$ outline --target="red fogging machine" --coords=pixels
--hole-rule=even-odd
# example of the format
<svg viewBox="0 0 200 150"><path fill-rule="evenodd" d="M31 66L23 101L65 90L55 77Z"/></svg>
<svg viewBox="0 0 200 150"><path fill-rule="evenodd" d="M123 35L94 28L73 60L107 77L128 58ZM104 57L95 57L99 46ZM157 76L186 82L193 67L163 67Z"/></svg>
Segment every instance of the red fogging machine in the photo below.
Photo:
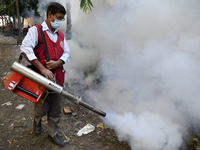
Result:
<svg viewBox="0 0 200 150"><path fill-rule="evenodd" d="M98 114L104 117L106 116L106 113L94 107L87 103L82 101L80 96L75 95L63 89L63 87L50 80L30 69L15 61L11 67L11 70L15 72L14 73L10 73L5 76L3 80L4 82L4 87L18 95L19 95L33 102L33 103L37 103L38 105L42 105L47 95L49 94L45 91L50 90L66 98L75 102L75 104L81 105Z"/></svg>

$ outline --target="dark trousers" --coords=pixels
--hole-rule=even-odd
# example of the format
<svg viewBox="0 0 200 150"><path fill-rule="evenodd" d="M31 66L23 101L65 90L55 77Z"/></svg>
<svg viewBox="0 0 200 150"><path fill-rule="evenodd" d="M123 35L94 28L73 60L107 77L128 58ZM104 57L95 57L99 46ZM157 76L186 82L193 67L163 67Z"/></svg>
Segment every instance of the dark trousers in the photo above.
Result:
<svg viewBox="0 0 200 150"><path fill-rule="evenodd" d="M49 94L42 106L35 104L34 111L34 116L36 120L37 125L38 124L40 120L43 116L47 115L48 127L48 134L52 136L55 136L59 129L59 123L61 116L61 96L58 95L54 93L49 93Z"/></svg>

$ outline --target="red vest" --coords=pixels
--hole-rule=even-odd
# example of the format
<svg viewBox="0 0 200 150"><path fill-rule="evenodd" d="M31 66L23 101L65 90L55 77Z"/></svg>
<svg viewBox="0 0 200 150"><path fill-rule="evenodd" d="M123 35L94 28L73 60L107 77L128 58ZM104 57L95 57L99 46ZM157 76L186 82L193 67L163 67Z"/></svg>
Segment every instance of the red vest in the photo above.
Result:
<svg viewBox="0 0 200 150"><path fill-rule="evenodd" d="M58 36L57 42L55 43L51 40L45 30L44 32L45 40L46 42L49 55L50 60L52 60L57 61L62 55L64 51L63 49L64 47L64 34L60 31L58 30L57 36ZM42 39L40 31L39 25L36 25L38 32L38 43L36 47L34 48L34 52L38 60L46 67L44 60L46 60L45 55ZM65 70L64 72L63 66L60 66L53 70L51 70L55 76L57 84L63 86L64 80Z"/></svg>

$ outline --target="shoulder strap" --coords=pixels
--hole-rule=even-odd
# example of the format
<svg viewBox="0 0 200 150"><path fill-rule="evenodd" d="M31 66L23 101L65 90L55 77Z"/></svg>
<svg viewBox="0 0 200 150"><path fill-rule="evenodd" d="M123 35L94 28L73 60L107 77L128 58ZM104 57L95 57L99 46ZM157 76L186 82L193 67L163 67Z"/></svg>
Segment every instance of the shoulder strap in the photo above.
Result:
<svg viewBox="0 0 200 150"><path fill-rule="evenodd" d="M21 63L23 56L22 55L24 54L20 53L18 60L18 63Z"/></svg>
<svg viewBox="0 0 200 150"><path fill-rule="evenodd" d="M41 35L43 43L44 49L46 60L48 63L50 60L48 52L46 43L43 31L40 25L39 26Z"/></svg>

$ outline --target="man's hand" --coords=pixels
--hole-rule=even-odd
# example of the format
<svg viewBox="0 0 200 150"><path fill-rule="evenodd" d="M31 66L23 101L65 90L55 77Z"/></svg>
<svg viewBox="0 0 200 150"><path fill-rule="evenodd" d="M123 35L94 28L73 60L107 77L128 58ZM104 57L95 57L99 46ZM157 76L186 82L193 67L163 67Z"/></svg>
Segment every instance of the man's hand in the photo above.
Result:
<svg viewBox="0 0 200 150"><path fill-rule="evenodd" d="M47 69L52 70L63 64L63 61L59 59L59 60L56 61L52 60L48 61L50 62L46 62L46 59L45 61Z"/></svg>
<svg viewBox="0 0 200 150"><path fill-rule="evenodd" d="M41 74L52 81L55 82L54 75L51 71L45 68L41 70Z"/></svg>
<svg viewBox="0 0 200 150"><path fill-rule="evenodd" d="M54 75L51 71L44 67L44 66L39 60L35 59L31 61L29 60L25 53L23 53L27 60L41 72L41 74L52 81L54 81L55 83Z"/></svg>

